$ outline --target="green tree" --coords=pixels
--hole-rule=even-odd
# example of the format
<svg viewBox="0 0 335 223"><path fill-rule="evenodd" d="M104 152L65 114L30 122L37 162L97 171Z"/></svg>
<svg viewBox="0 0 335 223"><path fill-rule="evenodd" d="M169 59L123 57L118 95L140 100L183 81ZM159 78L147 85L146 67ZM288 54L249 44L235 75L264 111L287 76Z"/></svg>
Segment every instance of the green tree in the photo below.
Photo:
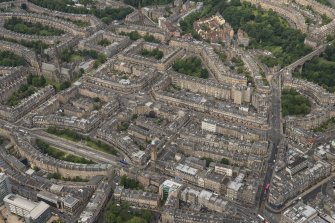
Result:
<svg viewBox="0 0 335 223"><path fill-rule="evenodd" d="M138 181L134 179L129 178L125 175L121 177L121 179L120 184L126 188L133 189L139 189L140 187L139 181Z"/></svg>
<svg viewBox="0 0 335 223"><path fill-rule="evenodd" d="M201 60L197 57L188 57L190 58L182 59L177 59L173 65L172 68L173 66L174 71L188 75L200 78L204 78L204 79L208 78L208 73L207 69L203 68L202 69L202 64Z"/></svg>
<svg viewBox="0 0 335 223"><path fill-rule="evenodd" d="M0 49L0 66L10 67L14 67L22 65L26 64L25 63L22 57L21 57L17 55L12 52L8 51L1 51Z"/></svg>
<svg viewBox="0 0 335 223"><path fill-rule="evenodd" d="M222 164L230 165L229 164L229 160L225 158L222 158L220 162Z"/></svg>
<svg viewBox="0 0 335 223"><path fill-rule="evenodd" d="M325 51L320 57L316 57L312 59L312 60L305 63L303 67L302 72L293 72L293 76L297 78L301 78L315 83L321 86L327 90L331 92L335 92L335 80L333 76L334 76L335 64L335 48L333 43L332 45L328 46L327 47Z"/></svg>
<svg viewBox="0 0 335 223"><path fill-rule="evenodd" d="M291 89L284 89L282 92L281 103L283 116L298 116L296 115L303 116L309 114L311 109L311 104L309 100L307 98L300 94L295 90L290 88Z"/></svg>
<svg viewBox="0 0 335 223"><path fill-rule="evenodd" d="M135 217L131 218L131 219L126 222L128 223L147 223L147 221L146 220L139 217Z"/></svg>
<svg viewBox="0 0 335 223"><path fill-rule="evenodd" d="M129 7L123 7L115 8L109 7L99 8L95 6L95 1L87 0L79 0L85 4L83 5L88 4L93 6L91 7L79 7L75 6L75 2L71 0L28 0L31 2L41 7L56 11L78 14L90 14L94 15L106 23L110 23L114 20L121 20L125 18L129 14L134 10Z"/></svg>
<svg viewBox="0 0 335 223"><path fill-rule="evenodd" d="M30 35L51 36L58 36L63 34L66 33L62 30L43 25L41 23L37 23L27 22L20 18L14 17L11 18L6 20L4 26L5 28L14 32L26 34Z"/></svg>

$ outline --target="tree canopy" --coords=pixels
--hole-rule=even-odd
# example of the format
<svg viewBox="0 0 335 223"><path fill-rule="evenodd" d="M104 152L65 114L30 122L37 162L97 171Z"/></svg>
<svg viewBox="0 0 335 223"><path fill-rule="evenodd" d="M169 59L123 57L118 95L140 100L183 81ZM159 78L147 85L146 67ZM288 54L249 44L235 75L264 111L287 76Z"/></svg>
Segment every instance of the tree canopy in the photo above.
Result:
<svg viewBox="0 0 335 223"><path fill-rule="evenodd" d="M203 68L202 65L201 59L200 59L197 57L188 57L190 58L182 59L177 59L173 65L173 69L177 72L192 76L200 78L208 79L208 73L207 69Z"/></svg>
<svg viewBox="0 0 335 223"><path fill-rule="evenodd" d="M0 51L0 66L10 67L14 67L22 65L24 65L25 62L24 62L23 58L17 55L12 52L8 51Z"/></svg>
<svg viewBox="0 0 335 223"><path fill-rule="evenodd" d="M71 154L67 153L63 151L50 146L49 144L44 141L40 140L41 139L36 139L36 144L38 149L42 152L48 155L57 159L75 163L88 164L94 164L94 162L90 160Z"/></svg>
<svg viewBox="0 0 335 223"><path fill-rule="evenodd" d="M129 7L111 8L113 7L99 8L95 7L94 4L91 8L85 7L77 7L73 4L76 4L71 0L28 0L31 2L41 7L57 11L69 13L80 14L90 14L94 15L102 20L103 22L108 23L112 22L114 20L121 20L123 19L129 14L133 11L133 9ZM92 1L88 3L93 3L93 1Z"/></svg>
<svg viewBox="0 0 335 223"><path fill-rule="evenodd" d="M66 139L76 142L81 142L94 149L97 150L113 155L117 155L118 154L116 150L107 144L99 140L97 140L93 139L88 136L84 136L73 130L67 129L60 129L56 127L49 127L47 130L48 133L59 136Z"/></svg>
<svg viewBox="0 0 335 223"><path fill-rule="evenodd" d="M302 72L294 72L293 75L295 77L305 79L321 86L327 90L331 92L335 92L335 80L334 76L335 66L335 47L333 43L332 45L328 46L327 47L325 51L320 57L316 57L314 58L310 61L306 62L304 66L303 67Z"/></svg>
<svg viewBox="0 0 335 223"><path fill-rule="evenodd" d="M329 7L332 7L332 4L327 0L316 0L316 1Z"/></svg>
<svg viewBox="0 0 335 223"><path fill-rule="evenodd" d="M141 50L140 54L145 57L151 57L157 59L155 60L159 60L162 59L164 55L163 52L156 48L157 49L149 50L145 49Z"/></svg>
<svg viewBox="0 0 335 223"><path fill-rule="evenodd" d="M140 7L154 5L161 5L168 4L174 1L172 0L124 0L124 4L125 3L134 7Z"/></svg>
<svg viewBox="0 0 335 223"><path fill-rule="evenodd" d="M29 74L27 78L27 84L25 84L21 85L19 89L14 93L11 96L8 100L6 104L10 106L16 106L22 99L26 98L35 93L38 89L39 88L44 87L46 84L46 79L42 76L37 75Z"/></svg>
<svg viewBox="0 0 335 223"><path fill-rule="evenodd" d="M97 68L98 67L102 64L107 61L107 57L103 54L93 50L75 50L72 48L68 48L63 50L60 56L62 62L70 63L71 62L78 62L83 60L84 58L89 59L95 59L94 63L93 68Z"/></svg>
<svg viewBox="0 0 335 223"><path fill-rule="evenodd" d="M282 115L285 116L303 116L309 114L311 110L311 104L309 100L294 89L284 89L282 92L281 103L282 111Z"/></svg>
<svg viewBox="0 0 335 223"><path fill-rule="evenodd" d="M119 183L127 189L129 188L130 189L139 189L140 187L139 181L138 181L134 179L129 178L125 175L121 177L121 182Z"/></svg>
<svg viewBox="0 0 335 223"><path fill-rule="evenodd" d="M40 40L36 41L23 40L18 40L10 38L6 38L0 37L0 40L2 40L19 44L24 46L33 50L37 53L40 54L43 50L48 48L49 46L48 44L44 43L41 41Z"/></svg>
<svg viewBox="0 0 335 223"><path fill-rule="evenodd" d="M186 17L180 24L183 33L191 33L196 38L200 38L194 30L193 28L193 24L196 20L213 15L218 12L222 14L225 19L233 28L236 32L240 28L247 32L250 38L250 43L249 48L257 48L269 50L273 56L273 60L262 60L269 66L277 65L284 66L289 64L311 51L311 49L304 44L305 35L298 30L289 27L288 23L274 12L272 10L266 11L249 3L242 3L238 0L233 0L229 1L225 0L207 0L204 9L200 12L193 13Z"/></svg>
<svg viewBox="0 0 335 223"><path fill-rule="evenodd" d="M107 223L150 223L154 217L154 213L152 211L143 209L137 209L135 210L130 208L128 204L126 203L117 204L116 202L112 201L110 201L107 205L104 211L104 222Z"/></svg>
<svg viewBox="0 0 335 223"><path fill-rule="evenodd" d="M148 42L159 43L160 43L160 40L156 39L154 36L147 33L143 36L142 36L136 31L132 31L130 32L120 32L120 35L128 36L130 39L134 41L139 39L142 38L146 41Z"/></svg>
<svg viewBox="0 0 335 223"><path fill-rule="evenodd" d="M13 17L11 18L6 20L4 26L5 28L14 32L26 34L30 35L51 36L58 36L63 34L66 33L62 30L47 26L40 24L42 23L37 23L27 22L21 19L22 18Z"/></svg>

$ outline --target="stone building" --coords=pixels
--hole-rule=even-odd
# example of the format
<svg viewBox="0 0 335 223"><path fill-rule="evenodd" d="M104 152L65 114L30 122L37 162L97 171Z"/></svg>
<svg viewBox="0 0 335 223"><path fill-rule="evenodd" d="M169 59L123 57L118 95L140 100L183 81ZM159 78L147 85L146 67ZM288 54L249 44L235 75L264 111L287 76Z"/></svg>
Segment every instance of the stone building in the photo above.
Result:
<svg viewBox="0 0 335 223"><path fill-rule="evenodd" d="M126 189L125 190L123 186L117 186L115 190L113 195L115 199L122 202L126 202L132 205L136 205L137 207L144 208L151 208L153 209L158 207L160 200L160 196L157 194L152 193L139 190L134 190Z"/></svg>
<svg viewBox="0 0 335 223"><path fill-rule="evenodd" d="M223 84L218 83L213 81L200 79L201 78L190 77L186 75L181 75L175 72L169 71L169 75L172 79L172 83L176 86L180 87L182 89L186 89L196 93L201 93L216 97L216 98L226 100L232 100L235 104L250 103L251 101L252 89L248 87L244 86L234 86Z"/></svg>
<svg viewBox="0 0 335 223"><path fill-rule="evenodd" d="M118 53L123 49L130 44L130 40L129 37L121 36L112 33L107 31L101 30L89 37L81 41L78 46L80 50L81 49L94 50L98 52L103 53L108 56L112 56ZM106 40L110 42L110 44L106 46L103 46L99 43L103 40Z"/></svg>

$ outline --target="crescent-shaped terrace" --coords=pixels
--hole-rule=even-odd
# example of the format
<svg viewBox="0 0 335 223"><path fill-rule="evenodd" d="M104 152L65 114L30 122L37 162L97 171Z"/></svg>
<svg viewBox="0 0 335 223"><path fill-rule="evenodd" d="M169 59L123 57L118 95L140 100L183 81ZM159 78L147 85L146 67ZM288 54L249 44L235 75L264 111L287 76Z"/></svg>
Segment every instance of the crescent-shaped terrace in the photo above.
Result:
<svg viewBox="0 0 335 223"><path fill-rule="evenodd" d="M74 177L79 176L85 179L89 179L95 176L100 175L105 175L109 174L113 167L109 164L85 164L75 163L64 161L48 156L47 156L34 147L31 140L33 139L28 133L24 133L7 123L3 122L2 121L0 129L0 135L6 136L10 139L12 144L18 149L20 154L28 159L28 161L39 168L51 173L58 173L65 177Z"/></svg>
<svg viewBox="0 0 335 223"><path fill-rule="evenodd" d="M76 25L68 21L60 19L59 18L46 15L37 14L31 13L11 12L7 12L5 13L1 13L0 16L0 21L2 21L13 18L13 17L20 18L26 21L34 23L40 23L46 26L48 26L62 30L75 36L79 35L80 36L86 36L87 34L85 31Z"/></svg>
<svg viewBox="0 0 335 223"><path fill-rule="evenodd" d="M0 50L9 51L10 51L18 55L23 57L35 70L38 73L40 73L40 66L39 64L35 53L29 49L21 45L5 41L1 41L0 39Z"/></svg>

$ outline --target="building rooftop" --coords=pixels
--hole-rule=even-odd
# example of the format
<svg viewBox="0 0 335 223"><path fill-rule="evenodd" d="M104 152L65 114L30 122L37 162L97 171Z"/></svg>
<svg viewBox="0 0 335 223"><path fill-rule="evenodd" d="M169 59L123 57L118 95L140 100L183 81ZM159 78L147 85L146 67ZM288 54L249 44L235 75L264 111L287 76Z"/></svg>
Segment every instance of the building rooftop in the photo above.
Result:
<svg viewBox="0 0 335 223"><path fill-rule="evenodd" d="M65 196L67 197L63 198L64 204L65 206L72 207L76 205L79 201L79 200L71 196Z"/></svg>
<svg viewBox="0 0 335 223"><path fill-rule="evenodd" d="M305 159L307 158L302 157L298 156L300 157L297 157L295 161L288 166L289 169L294 168L296 166L297 166L307 160Z"/></svg>
<svg viewBox="0 0 335 223"><path fill-rule="evenodd" d="M317 213L317 211L313 208L310 206L303 204L305 203L300 202L298 203L292 207L287 209L283 214L283 215L297 223L300 222L305 222L306 220L310 220L315 217L316 217Z"/></svg>
<svg viewBox="0 0 335 223"><path fill-rule="evenodd" d="M176 167L176 169L182 172L192 175L196 175L198 172L198 170L189 166L181 164L178 164Z"/></svg>
<svg viewBox="0 0 335 223"><path fill-rule="evenodd" d="M29 215L32 219L36 219L44 213L50 206L44 202L39 202L35 208L31 211Z"/></svg>
<svg viewBox="0 0 335 223"><path fill-rule="evenodd" d="M3 199L8 202L13 203L17 206L30 212L31 211L35 208L37 204L36 203L29 200L25 198L18 195L10 194Z"/></svg>
<svg viewBox="0 0 335 223"><path fill-rule="evenodd" d="M177 186L175 187L180 187L183 185L172 180L165 180L163 183L164 186L168 187L172 188L170 187Z"/></svg>
<svg viewBox="0 0 335 223"><path fill-rule="evenodd" d="M4 201L20 208L25 210L29 212L30 213L26 216L24 217L31 217L32 219L36 219L47 210L50 206L47 204L43 202L41 202L37 203L20 196L19 195L9 194L4 199Z"/></svg>
<svg viewBox="0 0 335 223"><path fill-rule="evenodd" d="M0 181L2 181L6 179L7 178L6 174L2 173L0 173Z"/></svg>
<svg viewBox="0 0 335 223"><path fill-rule="evenodd" d="M232 181L230 181L227 186L227 188L231 189L235 191L238 191L243 184L238 182Z"/></svg>

